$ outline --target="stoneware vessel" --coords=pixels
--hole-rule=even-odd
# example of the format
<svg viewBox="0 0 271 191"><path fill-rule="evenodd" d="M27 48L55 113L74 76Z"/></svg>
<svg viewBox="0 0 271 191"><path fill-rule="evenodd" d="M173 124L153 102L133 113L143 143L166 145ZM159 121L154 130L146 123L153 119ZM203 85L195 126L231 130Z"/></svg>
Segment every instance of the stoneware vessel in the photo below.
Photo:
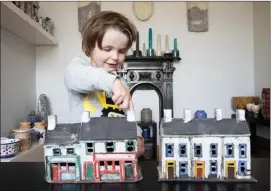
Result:
<svg viewBox="0 0 271 191"><path fill-rule="evenodd" d="M7 158L15 156L15 155L19 150L19 144L20 140L18 139L10 139L5 137L1 137L1 151L0 158Z"/></svg>

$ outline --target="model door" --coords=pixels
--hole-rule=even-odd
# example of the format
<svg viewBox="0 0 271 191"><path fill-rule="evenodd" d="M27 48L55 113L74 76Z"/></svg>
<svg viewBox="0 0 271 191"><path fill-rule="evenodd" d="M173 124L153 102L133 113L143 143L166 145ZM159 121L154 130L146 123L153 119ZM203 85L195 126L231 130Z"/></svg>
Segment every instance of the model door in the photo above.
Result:
<svg viewBox="0 0 271 191"><path fill-rule="evenodd" d="M51 167L51 179L54 180L59 180L60 179L59 174L59 168L57 164L52 164Z"/></svg>
<svg viewBox="0 0 271 191"><path fill-rule="evenodd" d="M169 166L168 169L168 179L173 179L174 177L174 167L173 166Z"/></svg>
<svg viewBox="0 0 271 191"><path fill-rule="evenodd" d="M195 177L198 178L204 178L204 168L205 170L204 165L205 164L204 161L196 161L194 165L194 169Z"/></svg>
<svg viewBox="0 0 271 191"><path fill-rule="evenodd" d="M125 162L125 179L133 179L133 170L132 163L128 162Z"/></svg>
<svg viewBox="0 0 271 191"><path fill-rule="evenodd" d="M234 167L228 167L228 178L230 179L234 178Z"/></svg>
<svg viewBox="0 0 271 191"><path fill-rule="evenodd" d="M202 173L202 168L197 168L197 178L202 178L203 172Z"/></svg>
<svg viewBox="0 0 271 191"><path fill-rule="evenodd" d="M175 178L176 166L176 161L172 160L168 160L167 162L166 160L166 169L167 179L171 179Z"/></svg>
<svg viewBox="0 0 271 191"><path fill-rule="evenodd" d="M235 168L236 164L235 166L235 161L227 161L226 164L226 173L227 171L226 177L230 179L236 178L235 177L235 170L236 166Z"/></svg>
<svg viewBox="0 0 271 191"><path fill-rule="evenodd" d="M93 179L93 165L91 164L86 164L86 179Z"/></svg>

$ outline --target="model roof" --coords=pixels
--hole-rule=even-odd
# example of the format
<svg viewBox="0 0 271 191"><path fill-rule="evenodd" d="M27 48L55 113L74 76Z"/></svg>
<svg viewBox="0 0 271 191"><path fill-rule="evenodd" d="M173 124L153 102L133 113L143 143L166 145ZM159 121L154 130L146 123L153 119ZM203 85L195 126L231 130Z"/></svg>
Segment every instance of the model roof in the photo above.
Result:
<svg viewBox="0 0 271 191"><path fill-rule="evenodd" d="M81 124L82 123L74 123L70 124L57 124L54 130L47 131L45 135L45 140L44 145L64 145L62 146L69 145L79 143L79 135Z"/></svg>
<svg viewBox="0 0 271 191"><path fill-rule="evenodd" d="M80 140L119 140L132 139L136 139L137 135L137 133L136 122L131 122L127 121L126 117L114 117L116 118L108 117L94 117L96 118L91 118L90 122L83 124L82 130L81 133Z"/></svg>
<svg viewBox="0 0 271 191"><path fill-rule="evenodd" d="M172 121L168 123L163 123L163 129L161 133L163 137L163 135L217 135L250 135L250 133L247 122L237 122L236 119L222 119L221 121L217 121L214 119L204 119L198 120L194 119L188 123L184 123L182 118L178 118L180 119L172 119Z"/></svg>
<svg viewBox="0 0 271 191"><path fill-rule="evenodd" d="M50 130L46 132L44 145L61 145L65 146L79 143L80 140L119 140L132 139L136 139L137 133L136 122L130 122L124 117L111 118L107 117L98 117L92 118L89 122L80 124L82 123L61 124L57 124L54 130Z"/></svg>

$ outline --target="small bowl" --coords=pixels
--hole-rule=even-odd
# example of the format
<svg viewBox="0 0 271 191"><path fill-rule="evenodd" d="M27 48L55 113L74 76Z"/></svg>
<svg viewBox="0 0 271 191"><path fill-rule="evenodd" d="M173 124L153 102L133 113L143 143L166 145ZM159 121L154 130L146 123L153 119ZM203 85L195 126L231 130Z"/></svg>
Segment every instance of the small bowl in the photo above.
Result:
<svg viewBox="0 0 271 191"><path fill-rule="evenodd" d="M5 137L1 137L1 144L0 142L1 147L0 154L0 158L9 158L14 156L18 153L19 149L19 144L20 140L18 139L10 139Z"/></svg>

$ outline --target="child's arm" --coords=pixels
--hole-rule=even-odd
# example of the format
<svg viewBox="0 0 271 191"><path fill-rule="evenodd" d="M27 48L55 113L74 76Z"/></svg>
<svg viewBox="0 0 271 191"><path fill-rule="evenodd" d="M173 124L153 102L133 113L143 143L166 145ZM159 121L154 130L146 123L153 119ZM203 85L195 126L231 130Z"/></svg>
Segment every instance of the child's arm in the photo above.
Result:
<svg viewBox="0 0 271 191"><path fill-rule="evenodd" d="M86 93L92 91L94 91L94 89L103 90L111 93L114 82L117 77L117 76L109 73L103 68L97 68L93 66L92 66L84 60L80 58L73 58L66 68L65 75L65 84L68 90L75 91L81 93Z"/></svg>

